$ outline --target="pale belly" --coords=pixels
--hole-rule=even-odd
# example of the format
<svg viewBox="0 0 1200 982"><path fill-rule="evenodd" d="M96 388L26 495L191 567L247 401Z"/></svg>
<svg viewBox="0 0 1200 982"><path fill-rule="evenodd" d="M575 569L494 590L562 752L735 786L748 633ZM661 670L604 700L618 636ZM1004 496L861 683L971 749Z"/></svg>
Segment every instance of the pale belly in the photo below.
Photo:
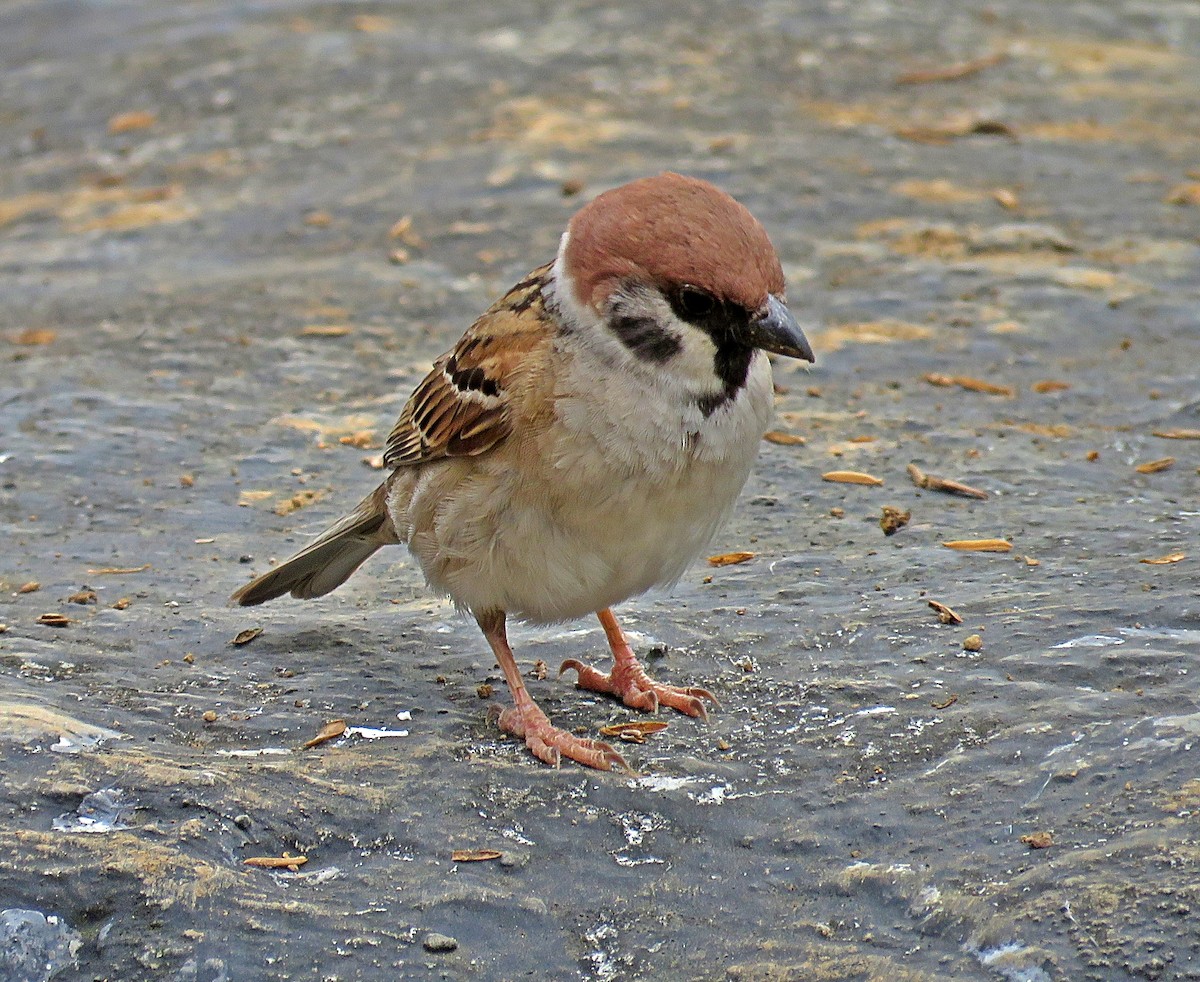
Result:
<svg viewBox="0 0 1200 982"><path fill-rule="evenodd" d="M770 367L760 355L746 387L725 410L695 422L696 434L652 400L623 416L617 406L596 408L594 395L581 410L580 423L558 434L554 443L526 456L524 466L503 468L498 460L480 460L466 480L454 480L454 464L433 470L415 487L408 512L436 515L430 522L417 518L409 543L432 587L449 594L459 606L477 612L495 608L531 622L556 622L580 617L679 579L725 522L747 478L772 410Z"/></svg>

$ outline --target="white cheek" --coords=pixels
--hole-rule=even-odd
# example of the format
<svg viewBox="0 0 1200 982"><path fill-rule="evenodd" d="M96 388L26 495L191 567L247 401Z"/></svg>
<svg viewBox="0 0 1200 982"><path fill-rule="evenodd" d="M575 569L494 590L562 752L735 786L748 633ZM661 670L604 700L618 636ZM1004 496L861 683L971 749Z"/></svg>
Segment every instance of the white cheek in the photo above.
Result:
<svg viewBox="0 0 1200 982"><path fill-rule="evenodd" d="M681 321L674 320L674 327L681 346L679 352L663 366L669 373L686 380L699 394L714 391L722 385L715 374L714 363L717 348L708 334Z"/></svg>

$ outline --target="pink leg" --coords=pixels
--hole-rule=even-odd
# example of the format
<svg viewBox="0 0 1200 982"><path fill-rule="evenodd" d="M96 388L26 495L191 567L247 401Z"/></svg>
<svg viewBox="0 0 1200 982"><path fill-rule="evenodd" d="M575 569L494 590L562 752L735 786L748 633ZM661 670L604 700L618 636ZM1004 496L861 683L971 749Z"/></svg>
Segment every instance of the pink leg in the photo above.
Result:
<svg viewBox="0 0 1200 982"><path fill-rule="evenodd" d="M496 657L513 697L514 705L501 713L498 722L501 730L524 739L528 748L543 762L558 767L563 756L590 767L602 770L622 769L631 772L629 765L609 744L588 738L580 738L554 726L528 693L506 637L504 612L494 611L476 617L477 621Z"/></svg>
<svg viewBox="0 0 1200 982"><path fill-rule="evenodd" d="M703 688L662 685L650 679L637 659L610 609L606 608L597 613L615 659L611 673L605 674L574 659L563 661L559 673L573 668L578 674L577 686L584 689L619 696L629 707L655 713L662 704L691 716L707 720L707 711L701 699L707 699L717 704L715 697Z"/></svg>

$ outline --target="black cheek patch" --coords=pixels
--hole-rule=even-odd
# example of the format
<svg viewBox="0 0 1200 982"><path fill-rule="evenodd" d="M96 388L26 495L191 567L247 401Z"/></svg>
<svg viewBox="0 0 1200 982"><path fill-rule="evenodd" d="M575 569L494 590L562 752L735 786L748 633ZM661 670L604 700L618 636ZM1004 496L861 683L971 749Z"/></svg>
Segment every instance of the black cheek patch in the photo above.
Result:
<svg viewBox="0 0 1200 982"><path fill-rule="evenodd" d="M608 327L626 347L639 359L658 364L666 362L681 350L681 342L674 334L651 317L618 317L609 321Z"/></svg>

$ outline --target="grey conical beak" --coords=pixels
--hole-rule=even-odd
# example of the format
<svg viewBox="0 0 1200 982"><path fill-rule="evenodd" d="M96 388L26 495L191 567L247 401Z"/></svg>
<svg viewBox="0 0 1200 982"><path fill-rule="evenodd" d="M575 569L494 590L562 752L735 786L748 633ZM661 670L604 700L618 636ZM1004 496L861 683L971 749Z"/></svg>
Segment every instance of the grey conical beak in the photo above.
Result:
<svg viewBox="0 0 1200 982"><path fill-rule="evenodd" d="M775 353L812 362L815 358L809 341L785 304L774 295L769 295L766 306L749 321L745 342L756 348Z"/></svg>

